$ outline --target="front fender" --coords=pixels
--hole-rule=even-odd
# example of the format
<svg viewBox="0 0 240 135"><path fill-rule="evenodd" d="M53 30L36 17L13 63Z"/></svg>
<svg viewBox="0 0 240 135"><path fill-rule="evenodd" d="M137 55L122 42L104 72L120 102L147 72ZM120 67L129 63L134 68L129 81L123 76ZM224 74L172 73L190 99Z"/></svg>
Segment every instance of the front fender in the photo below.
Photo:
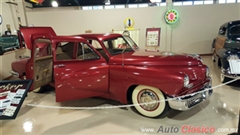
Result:
<svg viewBox="0 0 240 135"><path fill-rule="evenodd" d="M113 66L115 67L110 67L110 93L113 99L116 99L122 102L122 103L126 103L126 94L129 87L133 85L145 85L155 87L159 89L163 92L168 95L175 95L180 92L183 87L184 78L185 74L178 72L180 71L167 71L169 70L162 68L162 69L151 67L152 68L148 68L132 66Z"/></svg>

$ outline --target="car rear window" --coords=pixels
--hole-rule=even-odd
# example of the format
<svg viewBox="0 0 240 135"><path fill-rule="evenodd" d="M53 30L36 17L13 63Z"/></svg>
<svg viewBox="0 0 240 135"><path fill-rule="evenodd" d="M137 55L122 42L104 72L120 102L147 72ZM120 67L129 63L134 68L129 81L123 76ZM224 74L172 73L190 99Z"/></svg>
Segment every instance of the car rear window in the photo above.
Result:
<svg viewBox="0 0 240 135"><path fill-rule="evenodd" d="M238 26L234 26L230 28L230 34L233 35L240 35L240 25L236 25Z"/></svg>

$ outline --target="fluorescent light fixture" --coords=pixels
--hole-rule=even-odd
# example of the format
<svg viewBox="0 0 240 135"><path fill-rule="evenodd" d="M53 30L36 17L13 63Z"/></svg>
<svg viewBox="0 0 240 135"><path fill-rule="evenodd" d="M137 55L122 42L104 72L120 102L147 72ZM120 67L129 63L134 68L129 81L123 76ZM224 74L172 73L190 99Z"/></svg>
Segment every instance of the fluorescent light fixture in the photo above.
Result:
<svg viewBox="0 0 240 135"><path fill-rule="evenodd" d="M82 10L92 10L92 6L84 6L83 8L82 6Z"/></svg>
<svg viewBox="0 0 240 135"><path fill-rule="evenodd" d="M225 0L219 0L218 3L221 4L225 3L227 1Z"/></svg>
<svg viewBox="0 0 240 135"><path fill-rule="evenodd" d="M194 5L199 5L203 4L203 1L194 1Z"/></svg>
<svg viewBox="0 0 240 135"><path fill-rule="evenodd" d="M136 4L130 4L129 3L128 8L137 8L139 6Z"/></svg>
<svg viewBox="0 0 240 135"><path fill-rule="evenodd" d="M166 3L160 3L160 6L166 6Z"/></svg>
<svg viewBox="0 0 240 135"><path fill-rule="evenodd" d="M109 6L105 6L105 9L114 9L114 6L112 5L107 5Z"/></svg>
<svg viewBox="0 0 240 135"><path fill-rule="evenodd" d="M227 0L227 3L235 3L237 1L235 0Z"/></svg>
<svg viewBox="0 0 240 135"><path fill-rule="evenodd" d="M182 2L174 2L173 5L176 6L181 6L182 4Z"/></svg>
<svg viewBox="0 0 240 135"><path fill-rule="evenodd" d="M116 9L120 9L125 8L125 5L116 5L115 7Z"/></svg>
<svg viewBox="0 0 240 135"><path fill-rule="evenodd" d="M139 7L148 7L148 4L139 4Z"/></svg>
<svg viewBox="0 0 240 135"><path fill-rule="evenodd" d="M213 1L204 1L204 4L213 4Z"/></svg>
<svg viewBox="0 0 240 135"><path fill-rule="evenodd" d="M103 9L103 6L93 6L93 8L94 10Z"/></svg>
<svg viewBox="0 0 240 135"><path fill-rule="evenodd" d="M57 1L52 1L52 7L58 7L58 5Z"/></svg>
<svg viewBox="0 0 240 135"><path fill-rule="evenodd" d="M183 2L183 5L192 5L194 3L191 1L186 1L188 2Z"/></svg>

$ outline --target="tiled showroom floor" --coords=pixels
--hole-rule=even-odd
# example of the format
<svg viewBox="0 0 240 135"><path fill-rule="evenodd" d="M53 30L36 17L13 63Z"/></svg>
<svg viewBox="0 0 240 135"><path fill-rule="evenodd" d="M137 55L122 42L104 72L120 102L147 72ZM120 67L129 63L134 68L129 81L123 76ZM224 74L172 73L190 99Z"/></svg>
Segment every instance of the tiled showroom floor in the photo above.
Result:
<svg viewBox="0 0 240 135"><path fill-rule="evenodd" d="M109 100L93 98L76 101L73 101L65 103L55 103L55 94L53 90L43 94L38 94L31 92L25 100L23 105L19 112L18 117L14 120L7 120L1 121L0 135L31 135L86 135L111 135L115 134L120 135L152 135L157 134L176 135L187 134L192 135L197 134L226 135L231 132L230 130L236 129L238 121L240 104L240 81L233 84L225 86L215 89L209 101L205 102L194 108L186 112L170 111L167 116L153 119L144 117L136 113L131 108L123 109L86 110L78 110L56 109L34 107L26 106L29 104L34 104L58 106L76 106L80 107L85 106L89 107L92 106L108 106L117 105L117 103ZM210 67L214 86L221 84L219 75L220 71L213 63L210 56L204 56L203 59L206 64ZM210 127L215 128L216 131L212 133L183 133L182 128L184 125L194 127ZM163 133L161 132L167 128L174 128L177 133Z"/></svg>

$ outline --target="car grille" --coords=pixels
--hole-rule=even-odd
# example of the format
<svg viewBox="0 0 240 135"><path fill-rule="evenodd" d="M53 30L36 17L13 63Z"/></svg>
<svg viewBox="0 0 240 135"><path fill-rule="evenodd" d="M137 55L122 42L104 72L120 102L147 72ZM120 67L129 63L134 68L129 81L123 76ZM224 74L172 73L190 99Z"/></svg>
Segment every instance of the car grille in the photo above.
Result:
<svg viewBox="0 0 240 135"><path fill-rule="evenodd" d="M190 108L203 101L204 99L203 100L203 96L200 92L200 94L198 94L195 96L187 100L186 105L187 106Z"/></svg>

